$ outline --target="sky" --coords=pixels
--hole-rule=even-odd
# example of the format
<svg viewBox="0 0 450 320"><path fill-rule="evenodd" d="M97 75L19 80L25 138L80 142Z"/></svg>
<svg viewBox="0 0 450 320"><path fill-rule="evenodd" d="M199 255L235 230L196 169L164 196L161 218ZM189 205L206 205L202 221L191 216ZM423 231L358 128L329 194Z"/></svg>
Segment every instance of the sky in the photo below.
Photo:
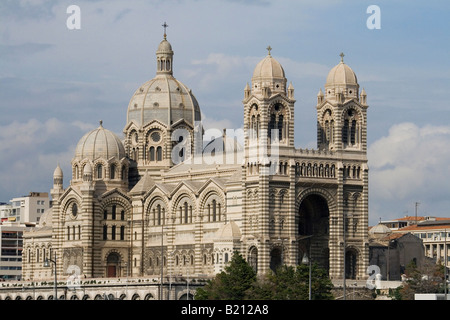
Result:
<svg viewBox="0 0 450 320"><path fill-rule="evenodd" d="M327 74L340 60L339 53L344 52L344 60L356 73L360 87L366 89L368 105L369 224L410 215L429 216L450 217L450 104L448 100L450 85L450 1L337 0L176 0L130 1L108 0L1 0L0 5L0 203L32 192L50 192L54 168L60 164L65 176L64 185L69 185L70 165L79 138L103 122L103 126L122 137L129 100L138 87L156 75L155 53L164 32L162 24L168 22L167 37L174 50L174 76L192 90L200 104L205 128L241 128L243 124L243 99L245 84L250 83L254 66L267 55L266 46L272 46L271 54L284 68L287 79L295 87L295 143L297 148L316 148L316 98L320 88L324 87ZM73 20L76 12L69 10L73 4L79 7L79 20ZM376 5L380 11L367 10L372 5ZM74 22L79 22L79 28L73 28Z"/></svg>

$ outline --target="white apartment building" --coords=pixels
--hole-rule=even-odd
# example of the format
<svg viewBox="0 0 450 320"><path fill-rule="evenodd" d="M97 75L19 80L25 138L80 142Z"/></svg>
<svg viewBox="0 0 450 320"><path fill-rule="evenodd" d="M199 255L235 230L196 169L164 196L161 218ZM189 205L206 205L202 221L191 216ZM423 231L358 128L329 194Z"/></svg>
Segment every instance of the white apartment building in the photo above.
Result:
<svg viewBox="0 0 450 320"><path fill-rule="evenodd" d="M23 238L23 232L31 228L17 222L5 221L0 226L0 280L20 280L22 275L22 260Z"/></svg>
<svg viewBox="0 0 450 320"><path fill-rule="evenodd" d="M40 218L50 206L48 192L30 192L28 196L14 198L7 203L0 203L0 217L1 221L0 226L0 280L19 280L22 276L22 261L23 239L23 233L39 223Z"/></svg>
<svg viewBox="0 0 450 320"><path fill-rule="evenodd" d="M50 206L49 201L50 203L48 192L30 192L29 195L21 197L13 198L9 204L4 203L0 205L0 218L2 222L7 221L14 222L18 222L24 224L34 224L38 223L41 216Z"/></svg>

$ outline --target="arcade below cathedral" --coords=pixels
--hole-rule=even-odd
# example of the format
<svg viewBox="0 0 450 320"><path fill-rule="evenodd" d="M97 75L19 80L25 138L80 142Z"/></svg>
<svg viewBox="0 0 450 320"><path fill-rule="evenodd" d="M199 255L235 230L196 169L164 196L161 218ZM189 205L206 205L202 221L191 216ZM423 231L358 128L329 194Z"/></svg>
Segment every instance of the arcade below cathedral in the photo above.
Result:
<svg viewBox="0 0 450 320"><path fill-rule="evenodd" d="M102 123L79 140L71 163L70 182L65 188L63 173L59 166L55 169L51 194L53 205L42 217L38 226L24 234L23 257L23 280L39 281L52 278L52 268L43 267L46 258L56 261L57 275L66 279L75 272L83 279L168 276L211 277L222 270L237 250L261 276L283 264L298 265L305 254L325 269L331 279L365 279L369 260L368 221L367 108L365 91L360 89L356 75L343 59L328 73L323 91L319 90L315 111L317 115L317 148L313 150L294 148L294 119L295 109L294 86L286 80L284 69L270 52L255 66L250 83L244 84L242 116L244 120L241 141L225 131L208 143L203 143L200 106L191 89L174 77L174 52L165 34L156 51L156 75L136 89L129 102L122 138L105 128Z"/></svg>

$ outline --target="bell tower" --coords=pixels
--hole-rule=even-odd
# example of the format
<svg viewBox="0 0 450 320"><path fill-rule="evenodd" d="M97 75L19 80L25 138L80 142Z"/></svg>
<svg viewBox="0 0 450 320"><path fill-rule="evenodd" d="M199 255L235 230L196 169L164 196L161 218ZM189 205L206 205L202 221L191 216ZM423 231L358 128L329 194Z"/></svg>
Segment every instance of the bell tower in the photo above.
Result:
<svg viewBox="0 0 450 320"><path fill-rule="evenodd" d="M356 75L350 67L344 63L344 54L340 53L341 60L328 74L325 86L325 93L320 90L317 96L317 134L318 148L333 151L344 151L342 150L365 152L367 151L367 98L364 88L359 95L359 86Z"/></svg>
<svg viewBox="0 0 450 320"><path fill-rule="evenodd" d="M245 148L243 172L243 178L245 185L243 196L243 212L244 216L243 233L243 247L252 249L246 253L252 252L251 260L257 265L258 272L265 273L274 268L274 261L282 262L282 252L286 252L281 239L287 237L280 234L284 222L288 220L287 213L287 200L282 204L274 197L284 197L284 188L291 183L289 171L290 164L289 160L294 148L294 89L291 83L287 87L287 80L282 66L271 54L272 49L269 45L267 56L260 61L255 67L251 81L251 87L248 83L244 90L244 126ZM276 200L279 205L275 206Z"/></svg>

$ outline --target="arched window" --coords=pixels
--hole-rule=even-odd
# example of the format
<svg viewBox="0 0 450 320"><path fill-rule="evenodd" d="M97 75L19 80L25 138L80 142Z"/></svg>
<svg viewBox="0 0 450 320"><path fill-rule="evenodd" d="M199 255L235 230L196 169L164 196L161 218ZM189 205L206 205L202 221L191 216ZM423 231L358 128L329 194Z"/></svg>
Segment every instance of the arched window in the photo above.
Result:
<svg viewBox="0 0 450 320"><path fill-rule="evenodd" d="M186 202L184 202L184 223L188 223L188 203Z"/></svg>
<svg viewBox="0 0 450 320"><path fill-rule="evenodd" d="M103 240L107 240L107 229L108 229L107 225L104 225L103 228Z"/></svg>
<svg viewBox="0 0 450 320"><path fill-rule="evenodd" d="M121 226L120 229L120 240L125 240L125 226Z"/></svg>
<svg viewBox="0 0 450 320"><path fill-rule="evenodd" d="M122 180L125 180L126 178L126 167L124 166L122 166L121 175Z"/></svg>
<svg viewBox="0 0 450 320"><path fill-rule="evenodd" d="M156 152L156 160L158 161L162 161L162 147L160 146L158 146Z"/></svg>
<svg viewBox="0 0 450 320"><path fill-rule="evenodd" d="M268 136L269 140L274 140L276 139L281 142L286 139L287 133L287 127L285 109L283 105L277 102L272 108L270 112L270 117L268 127Z"/></svg>
<svg viewBox="0 0 450 320"><path fill-rule="evenodd" d="M110 169L110 179L115 179L116 173L116 166L115 164L111 164Z"/></svg>
<svg viewBox="0 0 450 320"><path fill-rule="evenodd" d="M116 240L116 226L113 225L111 229L111 238L112 240Z"/></svg>
<svg viewBox="0 0 450 320"><path fill-rule="evenodd" d="M101 164L97 165L97 178L100 179L102 178L102 173L103 169Z"/></svg>
<svg viewBox="0 0 450 320"><path fill-rule="evenodd" d="M342 142L345 147L349 146L352 147L357 146L360 142L360 127L358 119L358 114L354 109L349 109L344 113L344 118L342 130Z"/></svg>
<svg viewBox="0 0 450 320"><path fill-rule="evenodd" d="M157 224L160 225L161 225L161 206L159 203L157 206Z"/></svg>
<svg viewBox="0 0 450 320"><path fill-rule="evenodd" d="M114 220L116 219L116 209L117 209L116 205L113 205L112 208L112 215L111 219Z"/></svg>
<svg viewBox="0 0 450 320"><path fill-rule="evenodd" d="M213 221L216 221L217 217L217 204L215 198L212 202L212 209Z"/></svg>
<svg viewBox="0 0 450 320"><path fill-rule="evenodd" d="M155 149L152 145L152 147L150 147L149 154L149 160L151 161L155 161Z"/></svg>

